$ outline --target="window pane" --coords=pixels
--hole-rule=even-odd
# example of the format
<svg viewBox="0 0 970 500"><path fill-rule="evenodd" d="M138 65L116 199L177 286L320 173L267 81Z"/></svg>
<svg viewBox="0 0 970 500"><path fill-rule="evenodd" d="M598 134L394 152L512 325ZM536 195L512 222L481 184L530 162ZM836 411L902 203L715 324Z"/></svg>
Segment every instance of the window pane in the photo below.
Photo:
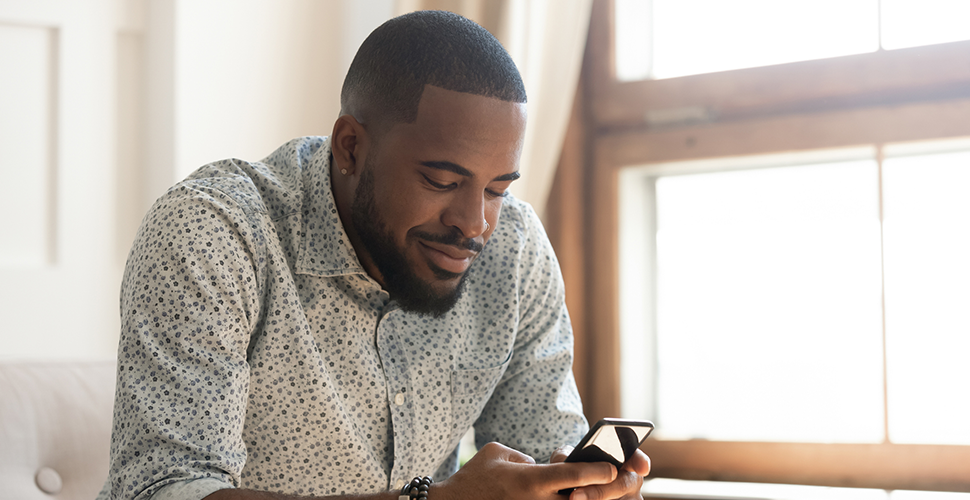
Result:
<svg viewBox="0 0 970 500"><path fill-rule="evenodd" d="M878 50L878 0L731 0L653 0L653 77L665 78L869 52Z"/></svg>
<svg viewBox="0 0 970 500"><path fill-rule="evenodd" d="M884 165L884 219L889 435L891 442L903 443L970 444L970 335L970 183L970 152L885 159Z"/></svg>
<svg viewBox="0 0 970 500"><path fill-rule="evenodd" d="M658 432L666 437L727 440L833 442L879 442L883 437L882 335L877 170L874 160L669 177L657 180L658 324Z"/></svg>
<svg viewBox="0 0 970 500"><path fill-rule="evenodd" d="M651 76L651 39L650 4L649 0L615 0L615 19L616 41L615 45L617 78L622 81L629 81L646 79Z"/></svg>
<svg viewBox="0 0 970 500"><path fill-rule="evenodd" d="M882 48L893 49L950 42L970 39L970 3L966 0L882 0L881 8L882 26Z"/></svg>

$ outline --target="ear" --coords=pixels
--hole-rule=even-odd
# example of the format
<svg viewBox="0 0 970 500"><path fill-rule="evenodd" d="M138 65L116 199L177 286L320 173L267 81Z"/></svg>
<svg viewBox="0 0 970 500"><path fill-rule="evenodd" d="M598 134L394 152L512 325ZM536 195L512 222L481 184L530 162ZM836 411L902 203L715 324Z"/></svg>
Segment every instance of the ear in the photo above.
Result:
<svg viewBox="0 0 970 500"><path fill-rule="evenodd" d="M331 137L331 151L337 171L349 176L358 170L358 159L363 159L367 142L367 133L363 126L350 114L342 114L335 123Z"/></svg>

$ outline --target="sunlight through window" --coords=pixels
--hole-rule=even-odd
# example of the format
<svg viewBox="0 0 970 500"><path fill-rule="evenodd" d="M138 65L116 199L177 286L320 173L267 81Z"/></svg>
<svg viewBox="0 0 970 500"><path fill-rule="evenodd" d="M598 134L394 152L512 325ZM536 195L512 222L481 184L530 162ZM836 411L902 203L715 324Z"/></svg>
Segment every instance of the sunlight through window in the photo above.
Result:
<svg viewBox="0 0 970 500"><path fill-rule="evenodd" d="M658 331L658 430L666 437L753 441L879 442L883 439L882 367L877 168L874 160L667 177L657 179Z"/></svg>
<svg viewBox="0 0 970 500"><path fill-rule="evenodd" d="M970 401L966 396L970 390L970 305L970 195L970 151L942 154L887 158L884 163L886 312L889 424L889 440L898 443L970 444Z"/></svg>
<svg viewBox="0 0 970 500"><path fill-rule="evenodd" d="M970 2L961 0L751 0L615 0L616 54L617 78L622 81L668 78L873 52L881 47L888 50L957 41L970 39Z"/></svg>
<svg viewBox="0 0 970 500"><path fill-rule="evenodd" d="M623 358L623 375L642 382L623 386L624 409L632 415L656 420L658 438L736 441L831 442L970 445L970 403L964 396L970 389L970 318L967 307L970 299L970 172L970 139L883 145L881 168L874 148L809 157L805 153L666 164L628 169L622 176L621 206L648 214L622 221L621 266L636 276L621 276L624 350L639 350ZM860 159L832 163L838 153Z"/></svg>
<svg viewBox="0 0 970 500"><path fill-rule="evenodd" d="M882 48L887 49L896 49L965 40L970 39L970 2L963 0L881 0L881 27Z"/></svg>

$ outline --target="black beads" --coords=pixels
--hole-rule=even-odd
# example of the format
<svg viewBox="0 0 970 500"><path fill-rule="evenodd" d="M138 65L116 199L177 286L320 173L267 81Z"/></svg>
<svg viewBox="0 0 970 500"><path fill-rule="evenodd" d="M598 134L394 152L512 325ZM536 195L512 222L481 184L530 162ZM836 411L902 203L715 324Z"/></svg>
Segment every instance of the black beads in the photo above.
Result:
<svg viewBox="0 0 970 500"><path fill-rule="evenodd" d="M401 495L407 495L410 500L427 500L430 485L433 483L433 479L427 475L423 477L416 477L402 488Z"/></svg>

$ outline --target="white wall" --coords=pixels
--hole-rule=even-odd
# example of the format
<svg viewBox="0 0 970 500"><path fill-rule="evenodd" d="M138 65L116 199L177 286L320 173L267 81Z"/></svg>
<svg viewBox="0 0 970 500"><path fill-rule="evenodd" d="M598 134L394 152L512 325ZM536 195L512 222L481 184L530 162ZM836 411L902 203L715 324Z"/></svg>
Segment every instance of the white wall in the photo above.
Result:
<svg viewBox="0 0 970 500"><path fill-rule="evenodd" d="M360 9L361 2L294 0L268 2L264 0L214 0L200 2L180 1L176 14L175 122L177 147L176 176L181 177L206 162L230 156L252 159L262 158L291 138L303 135L328 135L339 110L338 92L349 63L343 56L349 48L352 54L363 37L392 14L390 1L370 2L368 9Z"/></svg>
<svg viewBox="0 0 970 500"><path fill-rule="evenodd" d="M289 139L303 135L328 135L339 110L339 93L344 75L359 44L369 32L393 14L393 0L286 0L269 2L265 0L174 0L174 13L147 27L160 33L155 40L173 51L172 57L148 69L166 75L172 83L157 91L163 93L161 101L170 100L172 114L163 125L171 127L174 171L169 181L180 179L202 164L227 157L260 159Z"/></svg>
<svg viewBox="0 0 970 500"><path fill-rule="evenodd" d="M1 101L0 127L15 130L31 123L26 140L14 140L15 134L0 134L0 171L6 179L24 177L20 184L7 183L0 215L0 306L0 359L93 359L114 357L118 333L118 289L124 259L139 221L153 200L172 184L206 162L227 157L259 160L288 139L302 135L327 135L339 110L339 87L358 45L371 30L394 14L394 0L19 0L4 0L0 8L0 95L17 95ZM52 90L30 93L38 85L28 79L39 79Z"/></svg>

